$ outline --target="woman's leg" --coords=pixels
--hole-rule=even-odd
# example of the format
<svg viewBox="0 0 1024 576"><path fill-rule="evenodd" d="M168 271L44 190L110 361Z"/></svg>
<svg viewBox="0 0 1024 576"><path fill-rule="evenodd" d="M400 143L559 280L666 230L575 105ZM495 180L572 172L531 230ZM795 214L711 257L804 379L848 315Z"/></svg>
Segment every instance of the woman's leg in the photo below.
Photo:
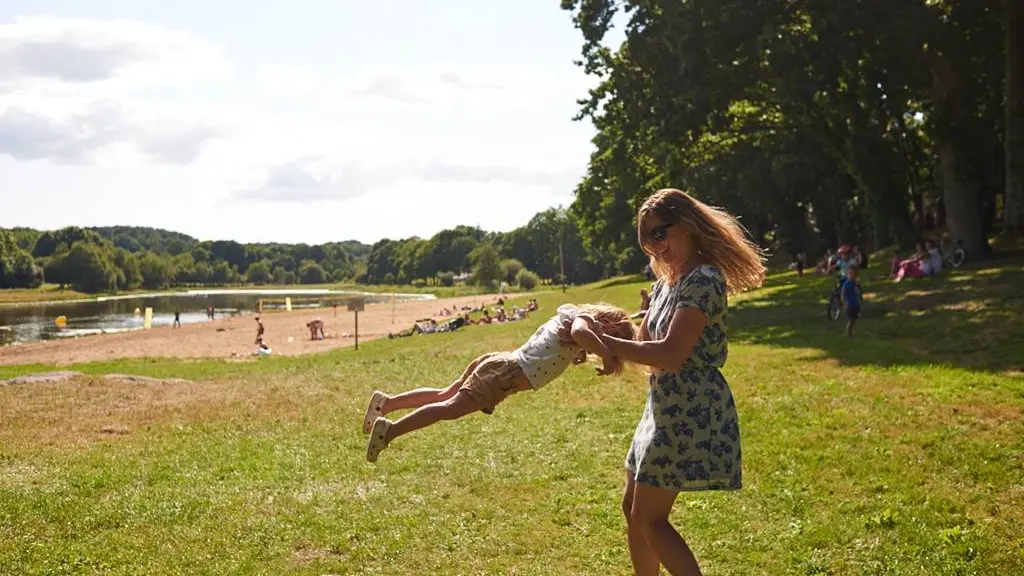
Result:
<svg viewBox="0 0 1024 576"><path fill-rule="evenodd" d="M660 563L654 550L648 543L641 529L632 519L632 513L634 502L635 482L633 472L626 470L626 486L622 501L622 509L627 521L627 533L629 550L635 576L658 576Z"/></svg>
<svg viewBox="0 0 1024 576"><path fill-rule="evenodd" d="M634 486L632 506L630 516L631 522L637 526L649 545L654 551L659 561L672 576L701 576L701 571L693 554L683 539L669 522L669 515L678 493L673 491L644 484L638 483Z"/></svg>
<svg viewBox="0 0 1024 576"><path fill-rule="evenodd" d="M480 406L472 399L468 393L457 393L451 398L443 402L430 404L419 408L407 415L393 422L388 430L385 441L389 443L398 437L433 424L443 420L452 420L460 418L466 415L480 410Z"/></svg>
<svg viewBox="0 0 1024 576"><path fill-rule="evenodd" d="M444 402L454 397L458 392L462 385L481 362L494 354L487 354L478 358L469 364L460 377L446 388L419 388L389 397L383 403L380 415L385 415L390 412L397 410L417 408L431 404Z"/></svg>

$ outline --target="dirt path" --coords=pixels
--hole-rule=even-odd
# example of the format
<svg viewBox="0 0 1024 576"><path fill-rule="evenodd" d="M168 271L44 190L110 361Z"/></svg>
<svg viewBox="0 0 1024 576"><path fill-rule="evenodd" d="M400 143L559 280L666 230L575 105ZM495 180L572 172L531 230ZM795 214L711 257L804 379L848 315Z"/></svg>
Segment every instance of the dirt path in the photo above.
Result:
<svg viewBox="0 0 1024 576"><path fill-rule="evenodd" d="M181 328L161 327L153 329L0 347L0 365L39 363L57 365L142 357L221 358L250 357L255 349L256 325L252 315L186 325ZM320 352L353 344L354 314L339 306L336 318L332 309L323 309L265 313L262 318L266 330L264 338L275 354L294 355ZM359 336L361 343L412 327L417 319L432 317L440 319L438 313L444 308L495 304L496 294L420 301L398 302L394 307L394 322L392 322L392 303L369 303L359 315ZM305 324L316 316L325 322L328 339L311 342ZM514 299L519 302L529 295L517 294Z"/></svg>

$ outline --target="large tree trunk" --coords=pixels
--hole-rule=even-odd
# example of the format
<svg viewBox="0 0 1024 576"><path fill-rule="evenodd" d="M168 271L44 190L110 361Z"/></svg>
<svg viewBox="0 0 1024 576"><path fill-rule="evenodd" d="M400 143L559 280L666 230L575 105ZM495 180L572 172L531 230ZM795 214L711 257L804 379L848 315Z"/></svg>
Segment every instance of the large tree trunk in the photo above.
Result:
<svg viewBox="0 0 1024 576"><path fill-rule="evenodd" d="M965 252L972 258L988 256L990 250L985 236L978 191L978 183L970 179L962 165L962 154L957 143L949 139L942 139L938 147L943 176L943 197L950 234L953 239L959 239Z"/></svg>
<svg viewBox="0 0 1024 576"><path fill-rule="evenodd" d="M1005 165L1004 226L1007 233L1014 234L1024 234L1024 35L1021 28L1024 23L1024 4L1019 0L1005 0L1006 52L1005 104L1006 122L1004 139Z"/></svg>
<svg viewBox="0 0 1024 576"><path fill-rule="evenodd" d="M966 163L965 147L972 145L968 133L971 111L960 75L943 54L933 51L931 55L935 106L937 111L935 132L943 180L943 200L950 233L953 239L962 242L962 246L969 258L982 258L991 254L986 238L979 199L980 183L970 176Z"/></svg>

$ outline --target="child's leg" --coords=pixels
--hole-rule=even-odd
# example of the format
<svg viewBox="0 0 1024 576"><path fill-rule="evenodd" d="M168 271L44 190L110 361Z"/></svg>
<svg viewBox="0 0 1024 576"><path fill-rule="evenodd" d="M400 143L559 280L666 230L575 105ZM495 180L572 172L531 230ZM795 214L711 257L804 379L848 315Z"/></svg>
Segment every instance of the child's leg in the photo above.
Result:
<svg viewBox="0 0 1024 576"><path fill-rule="evenodd" d="M457 394L462 385L482 361L494 354L488 354L478 358L468 365L460 377L446 388L420 388L388 397L382 406L381 416L396 410L416 408L449 400Z"/></svg>
<svg viewBox="0 0 1024 576"><path fill-rule="evenodd" d="M389 443L398 437L428 426L443 420L452 420L460 418L466 415L481 410L479 405L468 393L456 393L453 397L445 401L422 406L411 413L393 422L387 433L386 442Z"/></svg>

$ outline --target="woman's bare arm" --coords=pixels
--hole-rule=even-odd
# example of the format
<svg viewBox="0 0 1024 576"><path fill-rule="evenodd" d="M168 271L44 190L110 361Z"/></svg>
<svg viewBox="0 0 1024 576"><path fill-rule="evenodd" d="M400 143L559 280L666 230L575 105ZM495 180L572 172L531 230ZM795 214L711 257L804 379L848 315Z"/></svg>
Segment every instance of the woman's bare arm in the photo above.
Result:
<svg viewBox="0 0 1024 576"><path fill-rule="evenodd" d="M618 356L627 361L654 367L668 371L676 371L686 363L709 320L707 315L696 307L685 307L676 310L672 317L667 333L664 338L652 340L648 331L645 335L647 341L635 341L621 339L602 334L601 339L613 355ZM642 328L642 335L646 327L646 319Z"/></svg>

